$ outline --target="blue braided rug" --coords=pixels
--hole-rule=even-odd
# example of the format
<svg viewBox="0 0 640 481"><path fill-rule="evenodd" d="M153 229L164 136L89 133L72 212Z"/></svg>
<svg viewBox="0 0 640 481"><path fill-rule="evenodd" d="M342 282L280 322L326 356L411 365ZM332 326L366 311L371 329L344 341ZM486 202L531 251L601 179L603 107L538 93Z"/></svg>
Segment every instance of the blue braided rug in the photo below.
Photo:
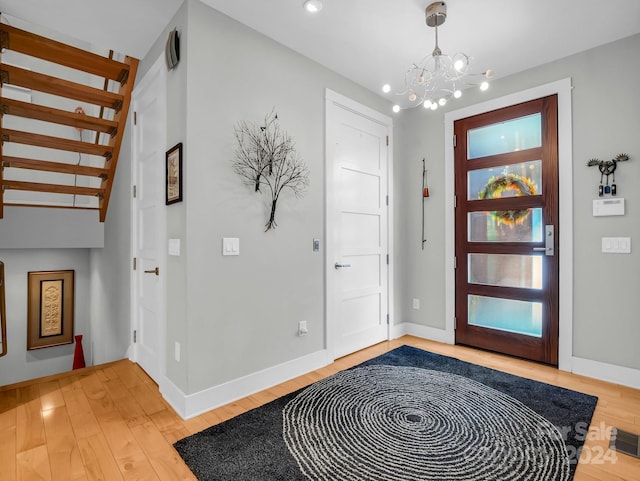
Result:
<svg viewBox="0 0 640 481"><path fill-rule="evenodd" d="M597 400L595 397L519 377L407 346L406 345L177 442L174 447L200 481L475 481L571 481Z"/></svg>

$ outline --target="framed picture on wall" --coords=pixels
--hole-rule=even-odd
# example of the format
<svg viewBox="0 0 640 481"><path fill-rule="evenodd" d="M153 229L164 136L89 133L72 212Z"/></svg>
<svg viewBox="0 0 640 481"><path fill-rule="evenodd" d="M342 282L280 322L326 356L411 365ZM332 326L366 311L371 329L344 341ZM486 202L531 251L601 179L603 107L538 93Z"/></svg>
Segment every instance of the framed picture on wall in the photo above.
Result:
<svg viewBox="0 0 640 481"><path fill-rule="evenodd" d="M6 308L5 297L4 274L4 264L0 260L0 357L1 357L7 354L6 324Z"/></svg>
<svg viewBox="0 0 640 481"><path fill-rule="evenodd" d="M179 143L166 152L166 205L172 204L183 200L182 173L182 143Z"/></svg>
<svg viewBox="0 0 640 481"><path fill-rule="evenodd" d="M27 349L31 350L72 343L73 339L74 309L74 270L64 270L62 271L51 271L29 272L28 277L27 342Z"/></svg>

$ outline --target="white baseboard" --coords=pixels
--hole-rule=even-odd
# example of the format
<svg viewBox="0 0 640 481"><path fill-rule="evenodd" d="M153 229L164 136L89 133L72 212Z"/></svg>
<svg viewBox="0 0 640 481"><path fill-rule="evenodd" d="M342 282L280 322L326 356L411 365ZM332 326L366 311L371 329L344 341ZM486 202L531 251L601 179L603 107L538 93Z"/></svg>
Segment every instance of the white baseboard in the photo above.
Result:
<svg viewBox="0 0 640 481"><path fill-rule="evenodd" d="M325 366L332 362L326 350L321 350L303 357L280 364L196 393L188 395L167 378L160 380L159 386L161 394L179 415L184 419L188 419L215 408L242 398ZM572 372L592 378L640 389L640 370L576 357L572 357ZM400 323L392 327L390 336L394 339L407 335L449 344L455 343L449 333L444 330L412 323Z"/></svg>
<svg viewBox="0 0 640 481"><path fill-rule="evenodd" d="M445 330L417 324L405 322L393 326L391 334L393 339L401 337L404 335L410 335L421 338L449 344L454 344L455 340L451 333Z"/></svg>
<svg viewBox="0 0 640 481"><path fill-rule="evenodd" d="M560 368L568 371L595 379L614 383L638 389L640 389L640 370L592 360L576 357L571 357L571 365ZM455 344L455 337L448 332L444 330L412 323L401 323L393 326L391 334L393 339L401 337L404 335L410 335L421 338L449 344Z"/></svg>
<svg viewBox="0 0 640 481"><path fill-rule="evenodd" d="M572 372L577 374L630 387L640 390L640 370L577 357L572 357Z"/></svg>
<svg viewBox="0 0 640 481"><path fill-rule="evenodd" d="M160 383L160 391L167 401L183 419L188 419L221 406L284 382L296 377L321 368L331 363L327 350L322 350L248 375L196 393L187 395L168 379Z"/></svg>

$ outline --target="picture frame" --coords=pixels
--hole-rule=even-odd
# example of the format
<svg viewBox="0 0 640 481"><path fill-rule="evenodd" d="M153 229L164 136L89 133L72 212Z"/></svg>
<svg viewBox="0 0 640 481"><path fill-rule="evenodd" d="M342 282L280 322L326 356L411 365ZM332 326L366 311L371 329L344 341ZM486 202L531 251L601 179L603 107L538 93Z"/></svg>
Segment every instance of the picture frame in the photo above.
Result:
<svg viewBox="0 0 640 481"><path fill-rule="evenodd" d="M28 272L28 298L27 321L27 350L31 350L73 343L74 317L74 270L61 270L59 271L44 271Z"/></svg>
<svg viewBox="0 0 640 481"><path fill-rule="evenodd" d="M4 266L3 262L0 261L0 357L5 356L7 353L6 322L6 312L5 289Z"/></svg>
<svg viewBox="0 0 640 481"><path fill-rule="evenodd" d="M166 205L168 205L183 201L182 164L182 155L183 147L182 143L178 143L166 152L166 183L165 187L166 197Z"/></svg>

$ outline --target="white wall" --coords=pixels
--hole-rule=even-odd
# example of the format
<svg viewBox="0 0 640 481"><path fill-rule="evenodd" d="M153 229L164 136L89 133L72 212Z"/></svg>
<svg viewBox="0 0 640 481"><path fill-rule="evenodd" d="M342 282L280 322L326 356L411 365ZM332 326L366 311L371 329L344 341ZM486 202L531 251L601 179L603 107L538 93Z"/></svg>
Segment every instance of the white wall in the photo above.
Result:
<svg viewBox="0 0 640 481"><path fill-rule="evenodd" d="M381 111L388 111L389 102L195 0L188 1L166 30L178 26L181 36L181 63L169 75L169 103L168 144L184 141L185 202L168 207L168 236L183 239L183 255L179 258L167 258L167 377L186 393L195 393L324 349L324 92L327 87ZM283 129L292 136L310 171L310 188L301 200L285 193L278 206L276 230L264 232L269 205L244 185L231 168L235 143L232 127L241 121L260 121L275 107ZM240 237L240 257L221 256L222 237ZM166 31L142 64L142 71L149 68L164 46ZM310 334L302 339L296 335L298 320L308 320ZM179 363L173 360L173 344L177 341L182 344L183 360ZM322 239L321 253L312 252L312 238Z"/></svg>
<svg viewBox="0 0 640 481"><path fill-rule="evenodd" d="M64 371L68 371L72 369L75 344L70 344L27 351L27 324L28 272L33 271L66 270L74 270L75 300L74 334L83 334L83 346L86 363L90 364L92 354L91 349L92 337L89 319L90 301L90 273L88 249L0 249L0 260L5 264L5 282L8 354L0 359L0 386Z"/></svg>
<svg viewBox="0 0 640 481"><path fill-rule="evenodd" d="M634 84L615 74L624 65L624 78L634 78L640 75L640 35L591 50L509 77L495 81L487 93L466 92L462 99L451 103L450 109L456 109L491 98L495 98L567 77L572 77L573 167L574 287L573 356L604 363L640 369L640 353L636 346L640 335L638 315L640 308L640 252L635 246L640 240L640 224L637 217L640 194L637 188L640 171L640 117L636 111L640 101L640 93ZM397 116L395 192L401 197L396 199L396 240L400 257L397 261L401 274L397 276L396 303L396 318L422 326L444 329L445 321L444 248L444 211L447 201L444 197L444 110L433 112L416 109ZM618 196L626 199L626 215L622 217L596 218L592 217L592 200L597 198L597 187L600 177L596 168L588 168L585 163L593 157L608 160L623 152L628 153L632 160L620 164L616 174ZM421 160L424 155L428 160L430 196L425 202L427 239L424 252L420 248L420 216ZM627 236L632 238L632 253L623 255L601 254L601 239L605 236ZM420 312L410 308L413 297L422 299Z"/></svg>

